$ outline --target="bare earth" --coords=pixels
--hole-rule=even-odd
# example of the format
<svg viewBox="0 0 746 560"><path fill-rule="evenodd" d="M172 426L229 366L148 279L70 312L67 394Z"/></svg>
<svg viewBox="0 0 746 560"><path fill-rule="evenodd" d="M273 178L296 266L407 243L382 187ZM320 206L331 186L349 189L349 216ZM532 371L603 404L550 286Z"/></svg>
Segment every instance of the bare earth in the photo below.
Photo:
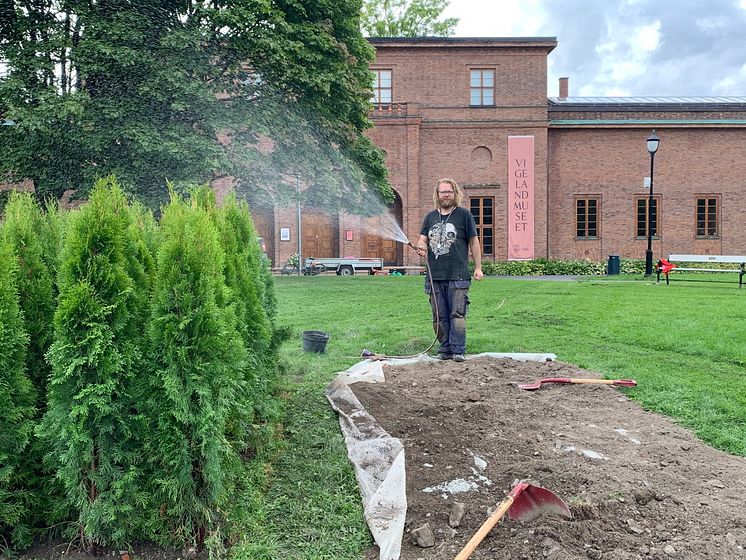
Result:
<svg viewBox="0 0 746 560"><path fill-rule="evenodd" d="M518 479L527 479L556 493L567 503L574 517L569 521L549 514L525 525L505 517L471 555L473 559L746 559L746 459L714 450L668 419L643 410L619 389L598 385L544 385L539 391L521 391L515 384L545 377L600 377L596 373L558 362L539 363L479 358L462 363L440 362L385 368L386 384L353 384L353 391L365 407L391 435L400 438L405 448L408 510L401 559L408 560L453 559ZM417 546L413 532L427 523L436 535L434 547ZM449 527L449 516L455 502L465 503L466 512L458 528ZM473 489L459 493L450 490L469 487ZM422 490L444 485L428 493Z"/></svg>

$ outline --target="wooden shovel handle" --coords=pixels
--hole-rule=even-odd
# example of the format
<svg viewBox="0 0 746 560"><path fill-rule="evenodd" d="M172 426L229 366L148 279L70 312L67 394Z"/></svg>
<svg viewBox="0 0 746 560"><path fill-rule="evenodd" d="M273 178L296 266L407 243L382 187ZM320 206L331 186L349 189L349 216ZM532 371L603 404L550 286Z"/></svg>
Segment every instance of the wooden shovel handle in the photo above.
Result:
<svg viewBox="0 0 746 560"><path fill-rule="evenodd" d="M601 384L610 385L615 383L615 380L599 379L574 378L573 378L568 380L569 383L578 384Z"/></svg>
<svg viewBox="0 0 746 560"><path fill-rule="evenodd" d="M509 494L499 505L495 511L481 526L455 558L454 560L467 560L489 532L502 518L514 502L514 497Z"/></svg>

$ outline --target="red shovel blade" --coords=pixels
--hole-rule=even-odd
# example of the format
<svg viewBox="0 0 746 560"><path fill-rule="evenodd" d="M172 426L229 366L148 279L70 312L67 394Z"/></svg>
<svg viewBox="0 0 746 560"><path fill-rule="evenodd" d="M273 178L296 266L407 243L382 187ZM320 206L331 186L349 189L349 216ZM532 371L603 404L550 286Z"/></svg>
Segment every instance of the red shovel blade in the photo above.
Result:
<svg viewBox="0 0 746 560"><path fill-rule="evenodd" d="M511 493L514 497L514 500L508 511L509 516L513 519L523 522L531 521L548 512L555 513L566 518L570 518L571 514L569 509L562 499L552 492L544 488L521 482L515 486Z"/></svg>

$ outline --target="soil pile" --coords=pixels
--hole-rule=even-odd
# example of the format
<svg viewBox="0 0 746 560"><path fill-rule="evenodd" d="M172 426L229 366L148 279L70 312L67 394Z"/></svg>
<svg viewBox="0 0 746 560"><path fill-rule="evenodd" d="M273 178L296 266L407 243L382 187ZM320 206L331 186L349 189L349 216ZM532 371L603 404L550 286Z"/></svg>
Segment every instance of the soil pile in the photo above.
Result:
<svg viewBox="0 0 746 560"><path fill-rule="evenodd" d="M475 559L727 559L746 558L746 460L712 449L667 418L645 411L618 389L600 385L545 385L538 391L521 391L515 385L545 377L601 377L596 373L558 362L520 362L507 359L475 358L462 363L430 362L385 368L386 384L352 384L356 396L387 432L401 440L405 448L408 510L401 559L408 560L453 559L518 479L525 479L551 490L566 501L574 517L569 520L547 515L526 525L504 517L471 556ZM425 548L415 543L418 530L427 523L435 535L435 545ZM466 506L459 526L451 527L448 520L457 502Z"/></svg>

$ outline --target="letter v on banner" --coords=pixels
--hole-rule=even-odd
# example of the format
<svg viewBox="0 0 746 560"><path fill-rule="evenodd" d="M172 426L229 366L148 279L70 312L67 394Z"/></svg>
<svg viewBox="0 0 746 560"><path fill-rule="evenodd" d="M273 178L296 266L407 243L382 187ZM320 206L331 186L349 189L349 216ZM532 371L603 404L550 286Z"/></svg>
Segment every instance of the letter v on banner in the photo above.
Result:
<svg viewBox="0 0 746 560"><path fill-rule="evenodd" d="M534 258L534 136L508 136L508 202L507 206L508 216L508 260L530 260Z"/></svg>

